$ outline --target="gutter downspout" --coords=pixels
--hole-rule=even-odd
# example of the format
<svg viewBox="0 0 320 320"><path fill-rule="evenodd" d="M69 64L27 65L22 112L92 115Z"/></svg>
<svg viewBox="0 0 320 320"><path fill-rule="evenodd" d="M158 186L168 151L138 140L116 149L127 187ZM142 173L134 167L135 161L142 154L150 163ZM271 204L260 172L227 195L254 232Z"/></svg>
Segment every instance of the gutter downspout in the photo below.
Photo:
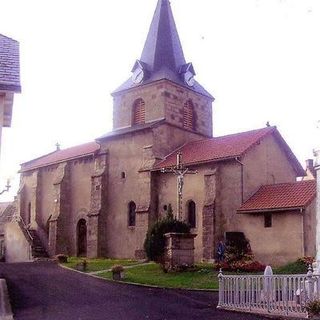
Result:
<svg viewBox="0 0 320 320"><path fill-rule="evenodd" d="M302 237L301 235L302 242L302 246L301 248L302 252L302 256L306 256L307 248L306 246L307 242L306 235L307 237L307 232L305 232L306 228L306 209L300 208L300 212L302 220L301 227Z"/></svg>
<svg viewBox="0 0 320 320"><path fill-rule="evenodd" d="M244 202L244 165L239 159L239 157L236 157L235 160L237 162L241 165L241 204L245 203Z"/></svg>

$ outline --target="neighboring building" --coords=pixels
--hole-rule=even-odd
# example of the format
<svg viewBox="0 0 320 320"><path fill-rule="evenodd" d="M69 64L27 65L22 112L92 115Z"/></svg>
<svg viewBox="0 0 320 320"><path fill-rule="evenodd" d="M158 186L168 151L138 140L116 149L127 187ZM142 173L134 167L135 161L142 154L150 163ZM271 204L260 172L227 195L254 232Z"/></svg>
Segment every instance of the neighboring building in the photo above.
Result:
<svg viewBox="0 0 320 320"><path fill-rule="evenodd" d="M244 224L242 230L250 240L253 248L259 248L258 256L261 260L279 264L294 260L298 256L314 256L316 251L316 244L315 240L316 230L316 180L303 181L290 183L282 183L271 185L264 185L236 211L240 214L246 214L248 216L248 224ZM278 243L273 240L281 240Z"/></svg>
<svg viewBox="0 0 320 320"><path fill-rule="evenodd" d="M0 257L1 259L4 255L4 247L5 249L4 240L5 228L5 224L11 221L16 209L16 205L14 203L10 202L3 202L1 203L0 204Z"/></svg>
<svg viewBox="0 0 320 320"><path fill-rule="evenodd" d="M12 113L14 94L21 92L20 80L19 47L19 43L12 39L0 34L0 148L1 146L1 138L2 128L11 126Z"/></svg>
<svg viewBox="0 0 320 320"><path fill-rule="evenodd" d="M158 218L165 215L169 205L176 211L176 177L170 174L161 173L161 169L174 166L177 152L181 151L184 164L199 173L185 176L183 198L183 219L191 224L195 233L195 257L197 261L214 259L216 245L221 238L233 232L243 232L250 241L254 254L265 263L283 263L314 252L312 245L316 236L313 229L315 188L314 182L296 182L297 178L306 175L304 170L275 126L219 137L212 137L212 103L215 99L194 79L195 73L192 63L186 63L168 0L159 0L141 58L134 64L132 76L114 92L113 131L89 143L64 150L59 150L21 165L21 182L18 198L17 210L28 228L38 235L50 255L62 253L92 257L103 256L119 258L144 258L143 242L149 226ZM262 200L273 190L280 187L284 200L266 205ZM297 197L298 201L291 205L292 197Z"/></svg>

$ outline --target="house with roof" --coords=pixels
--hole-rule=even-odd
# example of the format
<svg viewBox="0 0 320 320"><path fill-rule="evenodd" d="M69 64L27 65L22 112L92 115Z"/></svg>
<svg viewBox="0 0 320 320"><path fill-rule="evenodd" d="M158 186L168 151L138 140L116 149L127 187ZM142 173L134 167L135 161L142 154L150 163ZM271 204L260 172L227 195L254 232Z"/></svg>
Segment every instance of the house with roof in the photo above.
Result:
<svg viewBox="0 0 320 320"><path fill-rule="evenodd" d="M217 243L232 233L241 232L248 239L257 258L266 263L279 264L293 260L301 256L314 254L315 231L314 226L315 181L296 182L297 178L306 175L304 170L276 127L268 127L220 137L213 137L213 97L195 78L195 67L185 60L169 1L159 0L155 12L141 57L134 64L131 77L113 92L113 130L91 142L63 150L58 150L21 165L21 183L17 198L17 213L25 223L12 229L25 235L21 228L26 228L51 256L60 253L91 257L105 256L115 258L145 258L143 244L148 229L157 219L166 215L169 205L177 212L177 180L174 175L163 173L162 169L171 168L176 164L177 153L181 153L183 166L197 171L197 174L185 175L182 200L182 219L190 224L195 234L195 261L214 259ZM6 243L9 252L11 243Z"/></svg>
<svg viewBox="0 0 320 320"><path fill-rule="evenodd" d="M2 128L11 126L12 113L13 105L14 93L21 93L20 76L19 43L15 40L0 34L0 147L1 145L1 138Z"/></svg>

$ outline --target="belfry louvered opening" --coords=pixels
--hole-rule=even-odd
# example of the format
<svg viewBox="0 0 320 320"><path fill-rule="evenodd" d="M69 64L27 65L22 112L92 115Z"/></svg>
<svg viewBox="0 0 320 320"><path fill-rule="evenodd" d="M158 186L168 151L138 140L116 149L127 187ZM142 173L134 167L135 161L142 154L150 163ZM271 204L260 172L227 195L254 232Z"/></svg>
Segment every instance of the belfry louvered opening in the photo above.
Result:
<svg viewBox="0 0 320 320"><path fill-rule="evenodd" d="M143 99L139 98L134 102L133 109L132 125L144 124L145 122L145 103Z"/></svg>
<svg viewBox="0 0 320 320"><path fill-rule="evenodd" d="M186 128L191 130L195 130L195 123L194 106L192 100L188 99L184 105L183 116L183 126Z"/></svg>

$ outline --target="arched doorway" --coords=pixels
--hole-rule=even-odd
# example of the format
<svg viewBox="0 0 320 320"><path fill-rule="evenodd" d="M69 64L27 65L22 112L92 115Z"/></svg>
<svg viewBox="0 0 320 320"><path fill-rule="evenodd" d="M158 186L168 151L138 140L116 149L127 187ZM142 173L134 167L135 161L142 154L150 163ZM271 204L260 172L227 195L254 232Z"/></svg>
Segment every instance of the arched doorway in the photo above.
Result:
<svg viewBox="0 0 320 320"><path fill-rule="evenodd" d="M86 220L84 219L80 219L77 225L77 255L80 256L86 256L87 254L87 229Z"/></svg>

